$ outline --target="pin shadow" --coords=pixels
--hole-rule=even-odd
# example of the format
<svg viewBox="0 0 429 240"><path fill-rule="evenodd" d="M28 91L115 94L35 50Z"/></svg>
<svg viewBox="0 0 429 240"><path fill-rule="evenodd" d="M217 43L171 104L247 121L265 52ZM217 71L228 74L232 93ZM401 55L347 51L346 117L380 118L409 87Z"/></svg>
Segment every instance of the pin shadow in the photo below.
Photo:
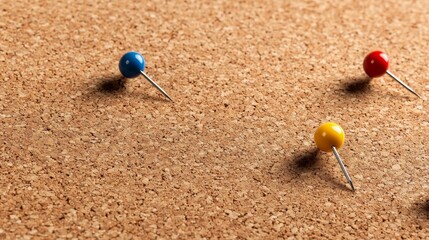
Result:
<svg viewBox="0 0 429 240"><path fill-rule="evenodd" d="M309 170L315 167L320 159L318 156L320 151L317 149L311 149L313 150L302 153L295 158L292 163L293 170L294 170L298 173L303 172L307 170Z"/></svg>
<svg viewBox="0 0 429 240"><path fill-rule="evenodd" d="M359 76L355 77L351 77L347 78L345 83L343 83L343 88L344 92L348 94L348 95L361 96L366 93L368 93L372 90L372 86L371 82L372 80L373 79L368 76ZM394 98L409 98L412 96L407 95L403 95L393 94L390 90L389 92L385 94Z"/></svg>
<svg viewBox="0 0 429 240"><path fill-rule="evenodd" d="M371 78L367 76L360 76L356 77L348 78L348 80L345 84L344 82L344 89L346 93L351 94L360 94L369 92L371 89L371 85L370 83L372 78Z"/></svg>
<svg viewBox="0 0 429 240"><path fill-rule="evenodd" d="M103 93L112 94L122 92L124 92L126 89L125 83L128 82L126 78L120 75L116 75L112 76L109 76L100 78L97 83L97 91Z"/></svg>
<svg viewBox="0 0 429 240"><path fill-rule="evenodd" d="M146 100L163 102L167 102L169 101L161 96L153 96L141 91L131 91L133 92L126 91L127 89L126 85L129 80L121 75L113 75L108 76L104 76L94 80L96 84L94 89L92 91L92 95L99 96L105 95L106 96L128 95L132 95Z"/></svg>
<svg viewBox="0 0 429 240"><path fill-rule="evenodd" d="M417 214L420 219L424 219L429 220L429 200L427 200L424 202L415 203L415 208L414 208Z"/></svg>
<svg viewBox="0 0 429 240"><path fill-rule="evenodd" d="M331 176L331 173L324 170L323 166L320 165L321 161L322 155L319 149L315 148L303 152L299 154L295 157L286 165L284 170L288 169L291 174L295 175L294 179L295 178L299 178L303 174L307 172L313 172L313 175L317 175L322 181L329 183L334 186L346 191L349 191L345 183L341 183L335 178Z"/></svg>

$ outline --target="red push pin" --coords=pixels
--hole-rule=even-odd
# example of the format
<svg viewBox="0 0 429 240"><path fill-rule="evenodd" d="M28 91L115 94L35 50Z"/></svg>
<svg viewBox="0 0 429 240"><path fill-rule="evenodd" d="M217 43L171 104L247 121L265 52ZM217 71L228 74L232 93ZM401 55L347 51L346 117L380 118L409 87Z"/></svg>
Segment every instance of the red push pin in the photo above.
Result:
<svg viewBox="0 0 429 240"><path fill-rule="evenodd" d="M369 77L374 78L379 77L386 73L404 87L409 91L420 98L422 97L418 94L411 88L402 81L388 70L389 64L389 62L387 54L381 51L373 51L366 56L364 60L363 65L364 70Z"/></svg>

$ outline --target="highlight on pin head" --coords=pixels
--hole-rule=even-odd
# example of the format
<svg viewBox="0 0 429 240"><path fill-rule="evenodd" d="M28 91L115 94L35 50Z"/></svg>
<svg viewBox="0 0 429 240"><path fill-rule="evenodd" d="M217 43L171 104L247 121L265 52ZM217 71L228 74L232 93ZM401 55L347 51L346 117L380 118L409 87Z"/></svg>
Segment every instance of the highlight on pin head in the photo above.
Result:
<svg viewBox="0 0 429 240"><path fill-rule="evenodd" d="M141 72L144 71L145 66L145 62L144 58L140 53L134 52L128 52L122 56L119 62L119 69L122 75L127 78L135 78L141 75Z"/></svg>
<svg viewBox="0 0 429 240"><path fill-rule="evenodd" d="M327 122L322 124L317 128L317 129L314 135L314 139L317 146L321 151L328 152L332 152L332 147L334 147L338 149L341 148L344 143L345 138L345 134L343 128L342 130L341 126L335 123L331 122Z"/></svg>

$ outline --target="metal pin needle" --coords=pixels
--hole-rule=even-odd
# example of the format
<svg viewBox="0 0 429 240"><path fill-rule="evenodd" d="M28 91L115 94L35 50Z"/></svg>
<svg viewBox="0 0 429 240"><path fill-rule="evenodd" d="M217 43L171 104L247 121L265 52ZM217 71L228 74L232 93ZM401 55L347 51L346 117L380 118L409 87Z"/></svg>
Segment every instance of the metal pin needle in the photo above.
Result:
<svg viewBox="0 0 429 240"><path fill-rule="evenodd" d="M387 70L386 73L395 80L409 91L415 95L420 98L423 98L418 94L411 88L407 85L401 80L392 73L391 72Z"/></svg>
<svg viewBox="0 0 429 240"><path fill-rule="evenodd" d="M143 76L155 87L166 97L171 101L173 101L169 95L155 82L143 71L140 71Z"/></svg>
<svg viewBox="0 0 429 240"><path fill-rule="evenodd" d="M352 190L355 191L355 189L353 185L353 183L347 170L337 150L333 145L332 148L332 149L335 156L338 161L339 164L346 178L350 185Z"/></svg>

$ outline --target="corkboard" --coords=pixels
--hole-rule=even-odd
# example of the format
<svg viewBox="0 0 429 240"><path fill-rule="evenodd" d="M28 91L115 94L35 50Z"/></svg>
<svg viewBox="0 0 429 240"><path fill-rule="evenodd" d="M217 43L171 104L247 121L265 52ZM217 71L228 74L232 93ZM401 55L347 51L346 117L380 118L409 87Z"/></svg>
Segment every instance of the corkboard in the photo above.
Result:
<svg viewBox="0 0 429 240"><path fill-rule="evenodd" d="M59 238L191 239L214 238L228 239L321 238L427 238L429 233L428 101L416 98L386 76L367 82L363 79L362 60L367 53L376 49L386 50L391 59L391 70L423 96L429 96L428 70L429 58L429 1L423 1L282 1L94 1L78 1L17 1L0 3L0 141L0 239ZM318 125L326 121L336 121L346 132L346 144L340 151L358 190L351 192L333 155L314 152L313 134ZM117 83L120 78L117 65L121 55L130 50L141 52L147 60L146 72L174 98L174 103L168 102L142 77Z"/></svg>

